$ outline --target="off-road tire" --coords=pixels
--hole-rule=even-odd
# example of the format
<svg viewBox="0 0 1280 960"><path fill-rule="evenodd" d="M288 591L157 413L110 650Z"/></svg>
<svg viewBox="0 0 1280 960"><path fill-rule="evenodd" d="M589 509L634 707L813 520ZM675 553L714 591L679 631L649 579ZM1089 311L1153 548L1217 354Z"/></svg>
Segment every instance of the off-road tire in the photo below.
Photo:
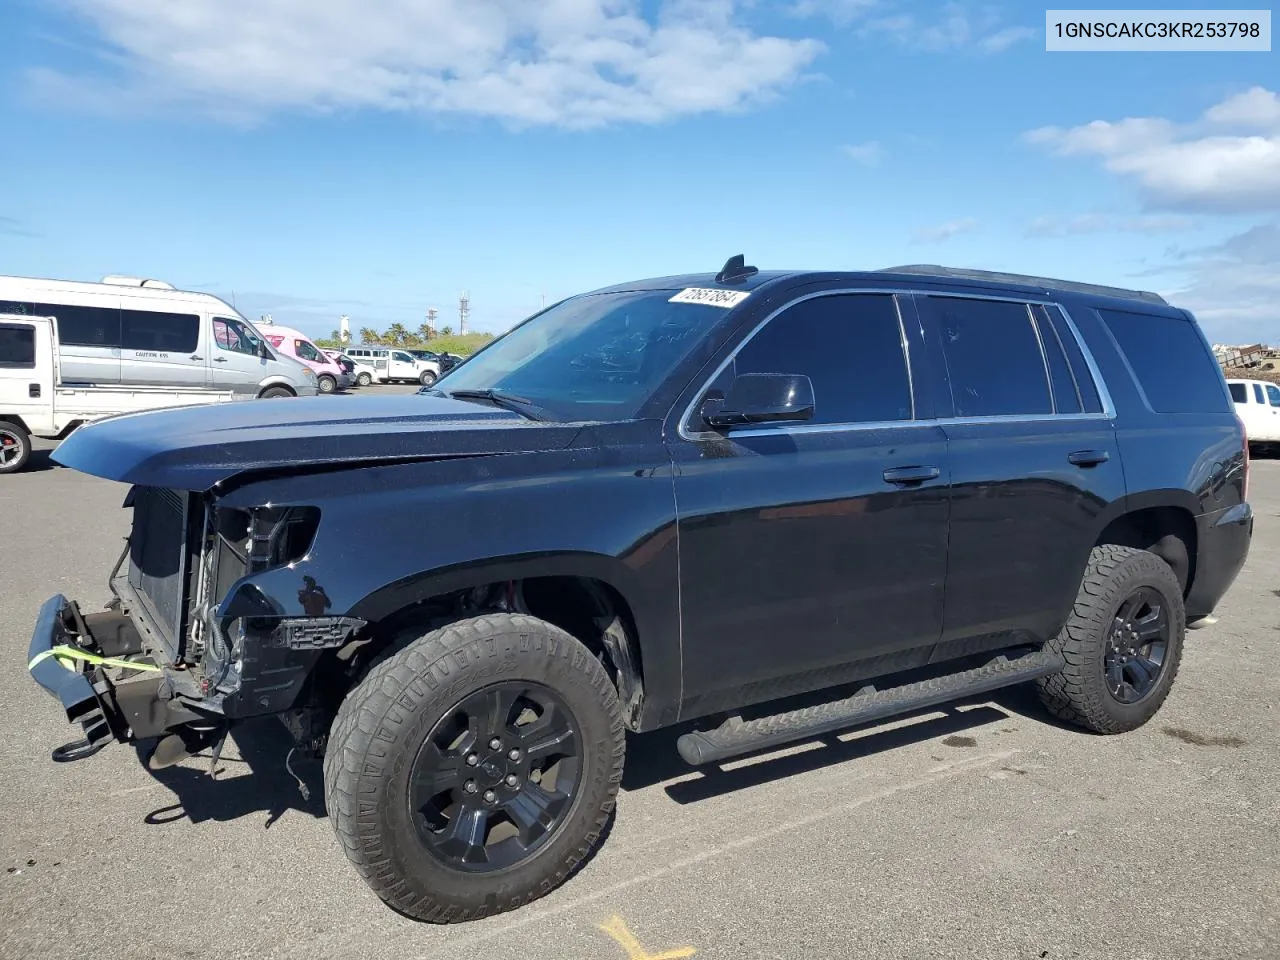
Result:
<svg viewBox="0 0 1280 960"><path fill-rule="evenodd" d="M591 856L600 843L613 814L624 764L625 738L616 691L600 661L576 638L548 623L526 615L494 614L459 621L424 635L373 666L360 683L347 694L334 721L324 760L325 799L331 822L348 858L373 891L392 908L414 919L437 923L464 922L515 909L554 890ZM576 718L581 746L581 780L569 812L546 842L523 860L498 872L474 874L455 869L432 856L419 839L408 815L408 778L415 754L439 718L476 690L511 679L541 683L561 697Z"/></svg>
<svg viewBox="0 0 1280 960"><path fill-rule="evenodd" d="M260 399L285 398L294 397L297 395L287 387L277 386L266 388L259 396Z"/></svg>
<svg viewBox="0 0 1280 960"><path fill-rule="evenodd" d="M1047 647L1061 653L1067 665L1061 672L1036 681L1043 705L1058 718L1100 734L1119 734L1141 727L1161 708L1172 686L1179 667L1185 636L1185 608L1178 578L1169 564L1149 551L1124 546L1100 545L1092 550L1075 603L1063 629ZM1162 671L1154 687L1142 700L1127 705L1112 697L1106 683L1103 665L1108 634L1120 605L1136 588L1144 586L1156 589L1167 603L1172 626Z"/></svg>
<svg viewBox="0 0 1280 960"><path fill-rule="evenodd" d="M366 373L360 373L357 377L357 384L361 387L368 387L372 382L372 378L370 374Z"/></svg>
<svg viewBox="0 0 1280 960"><path fill-rule="evenodd" d="M317 385L318 391L323 394L330 394L335 392L337 388L337 382L335 378L329 375L322 375L318 378Z"/></svg>
<svg viewBox="0 0 1280 960"><path fill-rule="evenodd" d="M5 450L5 454L0 456L0 474L16 473L24 469L30 458L32 450L30 433L21 424L8 420L0 419L0 442L10 441Z"/></svg>

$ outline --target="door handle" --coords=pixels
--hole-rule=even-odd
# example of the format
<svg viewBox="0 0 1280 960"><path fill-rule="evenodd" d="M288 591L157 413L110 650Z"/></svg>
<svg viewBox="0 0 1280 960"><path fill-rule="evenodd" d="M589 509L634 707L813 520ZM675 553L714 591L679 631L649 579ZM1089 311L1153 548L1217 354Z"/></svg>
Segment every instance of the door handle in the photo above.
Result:
<svg viewBox="0 0 1280 960"><path fill-rule="evenodd" d="M1081 450L1073 452L1068 455L1069 462L1077 466L1090 467L1105 462L1109 459L1109 453L1104 450Z"/></svg>
<svg viewBox="0 0 1280 960"><path fill-rule="evenodd" d="M885 482L893 484L908 484L919 483L929 480L935 479L940 476L940 469L935 466L903 466L905 467L889 468L884 470L882 475Z"/></svg>
<svg viewBox="0 0 1280 960"><path fill-rule="evenodd" d="M193 355L188 358L194 361L195 361L203 359L200 355Z"/></svg>
<svg viewBox="0 0 1280 960"><path fill-rule="evenodd" d="M40 398L42 392L40 383L29 383L29 398Z"/></svg>
<svg viewBox="0 0 1280 960"><path fill-rule="evenodd" d="M227 359L224 357L215 357L213 362L218 362L222 363L227 362ZM197 357L192 359L198 359Z"/></svg>

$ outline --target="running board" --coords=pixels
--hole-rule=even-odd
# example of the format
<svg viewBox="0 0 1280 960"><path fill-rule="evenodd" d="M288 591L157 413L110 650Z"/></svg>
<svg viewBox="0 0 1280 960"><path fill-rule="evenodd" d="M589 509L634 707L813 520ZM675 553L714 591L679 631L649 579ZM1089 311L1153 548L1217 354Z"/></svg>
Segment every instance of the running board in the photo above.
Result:
<svg viewBox="0 0 1280 960"><path fill-rule="evenodd" d="M734 717L715 729L686 733L677 739L677 749L683 760L694 766L716 763L740 755L805 739L1051 675L1063 669L1065 662L1059 653L1041 650L1013 659L999 657L983 666L957 673L881 690L867 685L850 697L820 705L762 717L747 721Z"/></svg>

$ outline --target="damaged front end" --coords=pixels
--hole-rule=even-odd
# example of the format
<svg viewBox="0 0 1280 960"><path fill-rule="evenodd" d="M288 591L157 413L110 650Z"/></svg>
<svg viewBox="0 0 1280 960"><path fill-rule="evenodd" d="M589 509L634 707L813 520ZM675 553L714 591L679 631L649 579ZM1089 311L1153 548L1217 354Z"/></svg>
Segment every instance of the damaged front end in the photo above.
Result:
<svg viewBox="0 0 1280 960"><path fill-rule="evenodd" d="M33 679L62 702L69 721L81 725L85 739L55 750L54 760L71 760L90 755L112 740L127 743L162 737L149 761L153 767L167 766L212 744L215 763L225 734L238 721L262 715L281 715L300 745L317 752L323 748L323 723L309 724L307 709L294 709L323 651L351 645L365 621L327 614L328 600L322 587L305 577L292 615L254 584L255 575L303 561L319 528L319 509L302 506L237 509L221 507L212 495L138 485L131 490L124 506L133 508L133 529L109 582L114 598L105 611L84 616L76 603L56 595L42 606L28 656Z"/></svg>

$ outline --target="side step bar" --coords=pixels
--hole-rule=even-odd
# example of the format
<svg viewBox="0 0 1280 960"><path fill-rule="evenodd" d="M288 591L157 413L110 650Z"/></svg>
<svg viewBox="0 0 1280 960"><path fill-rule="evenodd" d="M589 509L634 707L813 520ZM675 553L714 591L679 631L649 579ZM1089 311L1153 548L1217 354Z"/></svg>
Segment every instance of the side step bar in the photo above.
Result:
<svg viewBox="0 0 1280 960"><path fill-rule="evenodd" d="M686 733L677 739L677 748L682 759L694 766L716 763L740 755L789 743L1017 684L1057 673L1066 665L1058 653L1041 650L1012 659L1001 656L981 667L883 690L868 686L845 699L746 721L734 717L713 730Z"/></svg>

